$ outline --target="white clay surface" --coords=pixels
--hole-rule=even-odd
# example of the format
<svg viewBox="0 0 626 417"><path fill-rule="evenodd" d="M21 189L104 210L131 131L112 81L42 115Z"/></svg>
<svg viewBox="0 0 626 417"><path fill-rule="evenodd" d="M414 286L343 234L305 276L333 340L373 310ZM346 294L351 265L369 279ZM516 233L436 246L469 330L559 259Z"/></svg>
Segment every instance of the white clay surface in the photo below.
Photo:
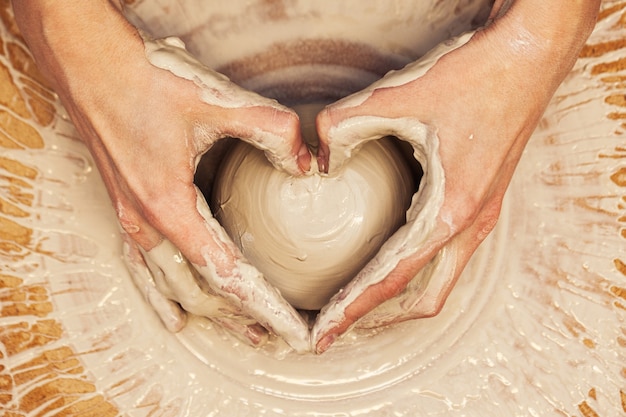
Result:
<svg viewBox="0 0 626 417"><path fill-rule="evenodd" d="M423 55L440 42L462 33L484 20L490 9L491 0L458 0L418 1L410 0L370 1L365 4L359 0L349 0L340 2L299 0L272 2L236 0L221 3L217 9L207 6L206 0L187 0L174 2L170 0L140 0L133 4L128 13L135 23L157 38L175 36L182 39L194 55L211 68L222 69L243 57L260 55L273 45L287 43L302 39L335 40L366 45L389 57L399 68ZM304 51L296 50L291 53L305 60ZM232 78L238 83L243 83L244 79ZM167 18L162 17L164 9L167 13Z"/></svg>

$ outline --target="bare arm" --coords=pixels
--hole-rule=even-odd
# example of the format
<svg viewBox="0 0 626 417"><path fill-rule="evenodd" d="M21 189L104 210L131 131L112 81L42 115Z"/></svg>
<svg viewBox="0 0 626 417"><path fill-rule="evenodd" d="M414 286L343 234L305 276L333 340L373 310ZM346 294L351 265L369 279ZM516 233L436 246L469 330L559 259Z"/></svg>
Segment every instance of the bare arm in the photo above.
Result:
<svg viewBox="0 0 626 417"><path fill-rule="evenodd" d="M126 20L121 13L121 7L118 1L94 0L86 2L73 2L61 5L53 0L22 0L12 2L16 21L41 70L49 79L60 93L76 80L75 84L79 84L82 79L95 76L107 76L109 65L102 65L103 61L115 65L121 65L132 57L143 53L143 46L136 30Z"/></svg>
<svg viewBox="0 0 626 417"><path fill-rule="evenodd" d="M372 127L359 121L361 116L376 117L381 137L395 131L398 119L428 125L438 138L438 153L445 175L443 201L424 240L411 240L425 224L414 219L398 232L381 251L321 313L313 329L313 343L319 353L326 350L336 338L354 325L372 327L437 314L474 251L495 226L504 194L525 146L556 89L574 65L579 52L594 26L600 0L515 0L506 12L502 8L508 0L497 0L489 27L479 31L465 44L440 58L425 74L412 76L412 66L391 75L349 99L330 106L317 117L322 149L320 165L332 169L343 162L344 148L356 145L354 138L373 138ZM423 271L431 275L424 293L412 294L409 285ZM400 259L395 264L388 262L390 252ZM425 268L436 259L444 259L434 268Z"/></svg>
<svg viewBox="0 0 626 417"><path fill-rule="evenodd" d="M227 136L240 138L264 149L278 165L296 175L307 169L310 156L300 136L298 119L294 112L274 102L244 90L208 69L205 74L226 90L219 92L151 64L139 33L123 16L118 2L99 0L77 1L60 4L54 0L21 0L13 2L16 20L41 70L51 81L79 134L92 154L109 193L126 241L125 253L135 281L168 327L176 332L184 325L184 313L178 309L179 304L192 313L216 320L254 344L263 343L265 329L273 331L299 350L309 349L309 330L299 315L243 256L212 216L204 198L193 183L197 160L219 140ZM178 50L171 59L194 59Z"/></svg>

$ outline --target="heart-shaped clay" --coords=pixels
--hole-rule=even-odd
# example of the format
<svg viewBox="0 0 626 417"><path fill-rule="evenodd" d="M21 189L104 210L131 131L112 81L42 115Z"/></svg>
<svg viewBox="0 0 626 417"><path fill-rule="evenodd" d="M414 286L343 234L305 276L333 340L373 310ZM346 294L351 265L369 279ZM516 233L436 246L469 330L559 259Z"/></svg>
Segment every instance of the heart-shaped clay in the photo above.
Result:
<svg viewBox="0 0 626 417"><path fill-rule="evenodd" d="M243 142L234 146L222 164L214 187L213 202L216 217L250 262L257 267L294 307L309 310L318 310L369 261L392 233L405 222L405 214L415 190L411 169L396 143L388 138L366 142L341 168L327 175L319 173L315 164L309 173L301 177L294 177L274 168L261 151ZM316 138L314 119L320 106L299 108L304 138L313 143Z"/></svg>

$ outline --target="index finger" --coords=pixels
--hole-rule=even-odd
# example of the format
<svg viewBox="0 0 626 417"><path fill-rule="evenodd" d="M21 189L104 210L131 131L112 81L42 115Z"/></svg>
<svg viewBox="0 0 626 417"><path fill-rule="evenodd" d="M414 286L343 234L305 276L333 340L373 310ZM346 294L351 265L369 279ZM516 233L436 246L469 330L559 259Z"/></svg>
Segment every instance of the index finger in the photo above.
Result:
<svg viewBox="0 0 626 417"><path fill-rule="evenodd" d="M243 88L234 83L227 77L205 66L186 50L184 43L179 38L172 37L157 40L145 38L146 52L148 59L154 66L166 70L179 77L193 82L199 89L199 98L207 105L220 110L220 126L215 126L216 120L210 116L207 125L211 127L195 126L194 135L199 142L206 142L200 147L209 148L220 135L228 135L242 139L264 151L272 163L278 168L295 175L309 169L310 154L299 133L298 116L290 109L273 100Z"/></svg>
<svg viewBox="0 0 626 417"><path fill-rule="evenodd" d="M300 119L297 113L293 110L283 106L276 102L259 96L258 105L249 107L230 109L231 119L225 133L244 141L263 151L268 159L275 167L293 175L300 175L310 169L311 154L308 147L301 134Z"/></svg>
<svg viewBox="0 0 626 417"><path fill-rule="evenodd" d="M347 331L357 321L383 303L402 292L411 281L419 287L415 299L424 294L431 276L449 264L445 262L434 262L431 269L427 266L434 260L450 237L449 228L441 222L436 231L421 245L409 245L421 249L410 255L406 248L406 236L411 234L407 229L415 225L407 225L400 229L383 246L379 252L348 285L329 302L321 312L313 328L311 337L313 346L318 353L324 352L334 341L337 337ZM403 253L407 256L396 256Z"/></svg>
<svg viewBox="0 0 626 417"><path fill-rule="evenodd" d="M208 206L200 194L198 198L198 211L204 218L208 233L212 239L212 243L201 249L205 263L193 265L211 285L214 290L235 302L241 304L241 308L257 320L261 325L282 337L297 351L307 351L310 347L308 327L301 315L282 297L277 289L268 283L258 269L249 263L218 222L212 217ZM233 257L224 257L224 253Z"/></svg>
<svg viewBox="0 0 626 417"><path fill-rule="evenodd" d="M413 156L420 164L424 173L419 187L406 214L406 222L381 248L377 254L343 291L334 298L321 313L313 329L312 340L318 351L324 351L336 336L344 332L357 320L375 307L404 289L413 276L429 262L453 234L451 224L439 216L444 199L445 178L438 150L438 139L436 133L428 126L412 118L403 118L393 119L370 116L356 116L345 120L329 131L329 145L344 149L340 157L344 157L347 149L354 149L366 141L389 135L395 136L409 143L413 149ZM343 162L333 158L334 150L331 154L331 165Z"/></svg>

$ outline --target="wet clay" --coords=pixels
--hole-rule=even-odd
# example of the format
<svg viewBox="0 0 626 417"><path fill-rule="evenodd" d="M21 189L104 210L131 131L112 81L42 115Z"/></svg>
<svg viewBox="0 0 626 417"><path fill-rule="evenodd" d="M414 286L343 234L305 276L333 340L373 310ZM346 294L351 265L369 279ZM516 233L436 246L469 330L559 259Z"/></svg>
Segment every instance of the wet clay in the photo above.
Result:
<svg viewBox="0 0 626 417"><path fill-rule="evenodd" d="M345 166L329 175L319 173L316 166L307 176L295 177L275 169L260 150L243 143L236 145L221 168L214 194L216 217L245 255L283 295L295 307L308 310L318 310L371 259L388 237L405 222L405 213L414 190L412 174L407 163L397 147L389 138L366 143ZM304 137L315 136L315 125L303 120ZM313 118L317 112L308 112L309 118Z"/></svg>

